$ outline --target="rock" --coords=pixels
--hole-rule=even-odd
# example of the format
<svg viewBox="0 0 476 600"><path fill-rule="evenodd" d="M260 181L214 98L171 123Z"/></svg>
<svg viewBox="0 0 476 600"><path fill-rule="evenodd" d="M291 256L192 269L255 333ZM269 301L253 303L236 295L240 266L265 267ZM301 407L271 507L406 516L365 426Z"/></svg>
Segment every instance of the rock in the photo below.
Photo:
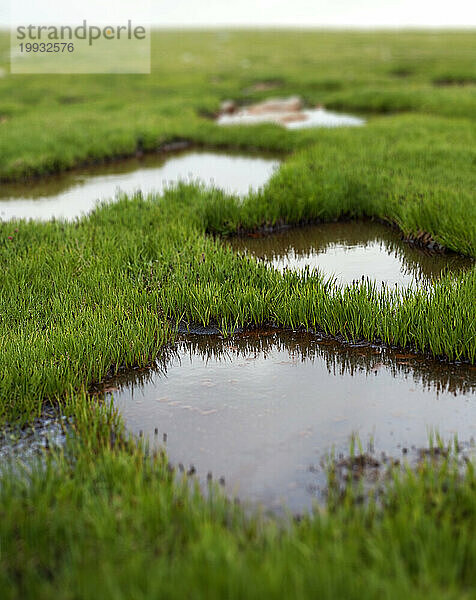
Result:
<svg viewBox="0 0 476 600"><path fill-rule="evenodd" d="M235 102L231 100L226 100L221 103L220 109L220 113L223 114L233 114L237 111L237 106Z"/></svg>
<svg viewBox="0 0 476 600"><path fill-rule="evenodd" d="M303 109L303 105L302 100L296 96L280 99L279 98L271 99L251 105L247 109L247 113L250 114L257 115L269 113L276 113L297 112Z"/></svg>

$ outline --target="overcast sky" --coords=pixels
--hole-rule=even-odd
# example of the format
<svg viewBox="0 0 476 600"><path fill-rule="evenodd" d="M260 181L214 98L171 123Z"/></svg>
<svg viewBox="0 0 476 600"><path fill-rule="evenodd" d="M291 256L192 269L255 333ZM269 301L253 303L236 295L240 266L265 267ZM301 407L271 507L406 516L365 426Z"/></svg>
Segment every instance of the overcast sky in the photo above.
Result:
<svg viewBox="0 0 476 600"><path fill-rule="evenodd" d="M224 25L241 26L308 26L401 27L405 26L446 27L476 27L476 0L470 0L234 0L151 0L150 18L145 17L147 0L0 0L0 25L9 26L13 16L14 24L80 23L84 17L92 21L91 15L97 15L100 10L104 17L97 22L120 21L130 18L140 22L148 21L157 26L214 27Z"/></svg>

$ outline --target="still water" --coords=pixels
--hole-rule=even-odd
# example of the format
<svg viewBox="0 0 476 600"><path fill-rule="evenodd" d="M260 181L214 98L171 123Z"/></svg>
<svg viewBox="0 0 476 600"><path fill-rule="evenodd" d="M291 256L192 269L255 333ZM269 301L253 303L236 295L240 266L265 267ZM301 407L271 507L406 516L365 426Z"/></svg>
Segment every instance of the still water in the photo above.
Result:
<svg viewBox="0 0 476 600"><path fill-rule="evenodd" d="M331 451L348 453L350 436L357 435L366 449L370 444L374 453L399 457L416 455L418 448L427 446L429 433L436 429L447 442L456 434L462 442L470 443L476 432L476 370L466 365L448 365L410 354L401 354L375 347L348 347L310 333L268 331L247 333L224 339L217 335L185 335L155 369L120 380L112 394L130 432L144 435L153 444L162 445L165 433L167 451L172 464L193 465L202 482L210 471L216 479L224 476L227 491L246 501L257 502L273 508L285 505L297 512L310 508L327 482L321 463Z"/></svg>
<svg viewBox="0 0 476 600"><path fill-rule="evenodd" d="M217 120L217 124L226 126L233 125L255 125L265 123L269 123L281 125L288 129L303 129L319 127L332 128L336 127L359 126L364 124L365 120L355 116L326 110L325 108L315 108L317 109L303 110L294 113L282 112L284 113L274 112L253 114L246 110L243 110L230 115L226 114L220 115Z"/></svg>
<svg viewBox="0 0 476 600"><path fill-rule="evenodd" d="M364 277L373 281L378 285L409 287L430 283L447 271L458 272L474 267L474 260L454 254L443 254L422 250L403 241L399 233L382 224L370 222L345 222L343 223L330 223L291 229L271 235L263 235L255 237L238 237L229 239L232 246L236 251L248 253L266 262L281 271L287 269L298 271L306 267L317 269L328 277L332 277L340 284L349 284Z"/></svg>
<svg viewBox="0 0 476 600"><path fill-rule="evenodd" d="M273 158L225 153L193 151L166 157L148 156L141 159L133 159L104 166L87 169L24 184L0 184L0 220L7 220L18 218L46 220L53 218L62 219L72 219L93 210L98 200L114 198L118 190L131 194L141 189L144 195L152 192L161 193L165 187L180 181L193 182L200 181L206 185L218 187L228 192L243 195L264 185L279 165L279 161Z"/></svg>

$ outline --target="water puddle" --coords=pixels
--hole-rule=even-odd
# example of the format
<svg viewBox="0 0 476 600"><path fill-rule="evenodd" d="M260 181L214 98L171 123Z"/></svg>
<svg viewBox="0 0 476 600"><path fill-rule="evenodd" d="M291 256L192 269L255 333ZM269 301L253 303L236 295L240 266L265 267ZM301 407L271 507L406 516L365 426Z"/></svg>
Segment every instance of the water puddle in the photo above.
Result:
<svg viewBox="0 0 476 600"><path fill-rule="evenodd" d="M359 117L330 111L321 106L310 109L306 109L300 97L281 98L271 99L241 108L233 101L227 101L223 102L216 121L220 125L253 125L265 123L271 123L283 126L289 129L298 129L320 127L361 126L366 122Z"/></svg>
<svg viewBox="0 0 476 600"><path fill-rule="evenodd" d="M245 195L251 189L255 190L264 185L278 166L280 162L274 158L224 153L193 151L167 157L147 156L140 159L133 159L99 167L91 168L26 184L0 184L0 220L19 218L46 220L53 218L72 219L92 210L99 199L113 199L118 190L131 194L139 190L145 194L163 191L164 187L180 181L200 181L207 185L212 185L238 195Z"/></svg>
<svg viewBox="0 0 476 600"><path fill-rule="evenodd" d="M342 223L330 223L287 230L271 235L231 238L230 243L236 251L248 253L270 264L281 272L285 269L300 270L306 267L319 269L325 276L336 277L337 284L349 284L364 277L374 281L379 285L408 287L429 283L446 271L458 272L475 266L474 260L454 254L444 254L422 250L403 241L398 233L390 228L378 223L366 222L346 222Z"/></svg>
<svg viewBox="0 0 476 600"><path fill-rule="evenodd" d="M225 340L217 335L184 335L157 368L118 381L113 396L129 430L148 439L152 445L165 445L171 462L193 472L204 482L210 472L215 480L224 478L227 491L246 501L262 503L271 508L287 506L294 511L302 511L311 507L326 486L326 472L322 464L329 452L348 454L350 437L357 434L363 445L363 452L370 446L373 454L418 459L418 448L427 446L430 432L436 429L446 442L457 434L461 441L471 441L476 432L476 370L468 365L450 365L375 347L348 347L312 334L270 331L244 333Z"/></svg>

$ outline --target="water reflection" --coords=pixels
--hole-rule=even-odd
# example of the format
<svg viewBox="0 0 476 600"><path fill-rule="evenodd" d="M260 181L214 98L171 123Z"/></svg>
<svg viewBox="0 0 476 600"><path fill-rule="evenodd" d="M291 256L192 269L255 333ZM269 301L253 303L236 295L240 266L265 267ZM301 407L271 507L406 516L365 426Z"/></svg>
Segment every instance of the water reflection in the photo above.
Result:
<svg viewBox="0 0 476 600"><path fill-rule="evenodd" d="M268 332L242 334L226 340L218 336L185 336L162 358L155 371L146 371L118 381L114 397L129 430L137 434L142 431L153 442L162 443L163 433L167 434L167 450L173 463L193 464L202 480L210 470L216 477L225 476L228 490L246 499L276 506L284 502L294 510L309 508L315 495L316 483L325 480L324 472L316 473L315 467L332 449L346 453L351 434L357 434L365 445L371 441L375 451L400 456L403 448L417 448L427 445L429 431L437 429L446 440L458 433L461 440L469 440L474 434L476 372L468 365L451 365L368 346L351 347L307 333Z"/></svg>
<svg viewBox="0 0 476 600"><path fill-rule="evenodd" d="M221 114L217 119L217 123L224 126L239 125L256 125L266 123L270 123L283 126L288 129L303 129L319 127L332 128L336 127L361 126L366 122L363 119L355 116L326 110L325 108L318 108L306 110L288 112L284 111L280 112L275 110L268 112L261 112L256 114L245 108L233 114Z"/></svg>
<svg viewBox="0 0 476 600"><path fill-rule="evenodd" d="M231 238L230 242L235 250L248 253L267 262L281 271L285 269L299 270L305 267L317 268L327 276L335 277L338 283L348 284L367 276L380 287L384 281L387 286L397 285L407 287L431 283L436 278L446 271L459 272L474 266L474 260L454 254L443 254L422 250L403 242L399 233L382 224L370 222L344 222L323 224L292 229L266 236Z"/></svg>
<svg viewBox="0 0 476 600"><path fill-rule="evenodd" d="M167 156L146 156L140 159L131 159L108 165L86 169L24 184L0 184L0 220L19 218L45 220L53 218L72 219L92 210L99 199L113 199L118 189L130 195L140 190L145 194L163 191L164 187L180 181L200 181L207 185L212 185L231 193L244 195L251 189L255 190L265 184L279 164L278 160L268 157L243 155L227 153L193 151Z"/></svg>

